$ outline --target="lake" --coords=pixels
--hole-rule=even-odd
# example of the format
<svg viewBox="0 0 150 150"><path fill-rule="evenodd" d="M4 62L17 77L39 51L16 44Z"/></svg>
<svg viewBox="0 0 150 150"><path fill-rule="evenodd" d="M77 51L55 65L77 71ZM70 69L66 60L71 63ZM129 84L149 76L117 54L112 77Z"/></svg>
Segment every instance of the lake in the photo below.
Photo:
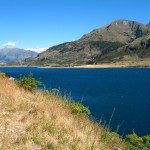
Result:
<svg viewBox="0 0 150 150"><path fill-rule="evenodd" d="M119 134L122 135L128 134L133 132L133 129L139 136L150 134L150 68L112 68L100 69L96 68L91 69L73 68L47 68L25 67L0 67L0 71L8 73L13 77L18 78L20 74L26 75L30 73L30 72L34 74L34 77L41 81L48 89L57 88L64 92L71 93L74 100L79 101L83 100L83 105L88 106L91 111L94 118L98 120L102 117L108 123L112 113L115 107L115 112L111 124L111 128L113 131L116 130L117 126L120 125Z"/></svg>

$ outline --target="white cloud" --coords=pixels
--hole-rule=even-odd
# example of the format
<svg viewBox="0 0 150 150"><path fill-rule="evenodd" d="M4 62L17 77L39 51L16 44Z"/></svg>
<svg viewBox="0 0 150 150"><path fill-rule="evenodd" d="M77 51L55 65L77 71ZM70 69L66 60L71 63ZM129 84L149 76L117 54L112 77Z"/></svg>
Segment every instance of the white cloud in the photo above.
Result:
<svg viewBox="0 0 150 150"><path fill-rule="evenodd" d="M34 51L40 53L47 50L49 48L28 48L25 50L29 50Z"/></svg>
<svg viewBox="0 0 150 150"><path fill-rule="evenodd" d="M15 45L19 42L5 42L7 43L3 44L3 46L8 47L12 47L17 46Z"/></svg>

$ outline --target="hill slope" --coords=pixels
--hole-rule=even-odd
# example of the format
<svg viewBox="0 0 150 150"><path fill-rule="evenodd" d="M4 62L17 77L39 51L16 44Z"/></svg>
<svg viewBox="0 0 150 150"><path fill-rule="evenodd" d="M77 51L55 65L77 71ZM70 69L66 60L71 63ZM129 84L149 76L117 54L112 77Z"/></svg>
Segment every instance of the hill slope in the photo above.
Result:
<svg viewBox="0 0 150 150"><path fill-rule="evenodd" d="M4 49L0 49L0 62L9 62L16 61L20 61L27 58L31 57L35 57L39 54L37 53L32 51L16 48L2 48Z"/></svg>
<svg viewBox="0 0 150 150"><path fill-rule="evenodd" d="M7 150L16 150L20 149L35 150L39 149L66 150L86 150L90 149L97 150L116 150L118 147L122 150L126 150L128 149L121 139L120 140L116 133L111 133L99 127L99 125L91 121L85 116L73 115L70 110L67 103L64 102L60 96L55 96L52 94L45 94L38 92L32 93L19 88L14 82L15 81L10 81L6 78L0 77L0 140L0 149Z"/></svg>
<svg viewBox="0 0 150 150"><path fill-rule="evenodd" d="M64 43L50 48L46 51L40 54L34 59L30 62L31 61L27 62L28 64L41 65L75 65L88 64L99 63L99 58L97 62L96 59L97 61L97 57L104 56L113 51L127 44L132 42L138 38L139 38L148 34L149 33L149 29L148 27L149 25L146 26L140 23L134 21L124 20L118 20L98 29L93 30L91 33L85 35L80 39L76 41L67 43Z"/></svg>
<svg viewBox="0 0 150 150"><path fill-rule="evenodd" d="M122 62L123 64L127 63L131 63L126 66L149 66L150 62L150 34L147 35L142 37L135 40L131 43L127 44L124 46L106 54L107 55L101 55L94 58L93 63L107 63Z"/></svg>

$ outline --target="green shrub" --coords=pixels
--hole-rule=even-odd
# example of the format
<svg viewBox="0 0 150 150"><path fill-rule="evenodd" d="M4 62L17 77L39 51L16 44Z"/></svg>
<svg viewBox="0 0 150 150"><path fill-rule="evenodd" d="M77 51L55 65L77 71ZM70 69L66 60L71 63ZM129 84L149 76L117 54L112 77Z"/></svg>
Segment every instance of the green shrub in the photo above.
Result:
<svg viewBox="0 0 150 150"><path fill-rule="evenodd" d="M40 82L34 78L33 79L33 75L31 72L27 77L20 75L20 77L18 81L17 80L17 84L21 87L22 87L27 90L31 91L35 91L36 90L38 85L41 85L41 82Z"/></svg>
<svg viewBox="0 0 150 150"><path fill-rule="evenodd" d="M2 72L0 72L0 77L6 78L4 77L10 77L10 75L6 73Z"/></svg>
<svg viewBox="0 0 150 150"><path fill-rule="evenodd" d="M90 115L91 113L88 107L83 106L81 103L76 102L72 102L70 105L71 111L73 114L80 115Z"/></svg>
<svg viewBox="0 0 150 150"><path fill-rule="evenodd" d="M150 148L150 135L145 136L141 137L137 136L137 134L135 133L131 134L126 136L126 140L128 143L128 145L129 143L131 148L137 150L135 149L140 150L138 149L145 150L149 150Z"/></svg>

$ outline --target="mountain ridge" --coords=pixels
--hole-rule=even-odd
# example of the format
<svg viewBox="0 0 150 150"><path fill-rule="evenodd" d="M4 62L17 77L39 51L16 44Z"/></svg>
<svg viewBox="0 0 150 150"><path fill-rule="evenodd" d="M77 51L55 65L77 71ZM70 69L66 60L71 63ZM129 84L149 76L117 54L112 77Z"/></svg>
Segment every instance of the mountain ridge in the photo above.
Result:
<svg viewBox="0 0 150 150"><path fill-rule="evenodd" d="M133 39L140 37L143 35L147 34L148 32L148 30L144 24L134 21L119 19L121 20L117 20L113 21L110 23L102 27L95 29L91 32L88 34L87 35L87 36L93 34L98 34L99 38L99 40L104 40L105 41L110 40L110 37L109 38L109 39L103 35L102 34L102 33L109 34L109 37L110 35L114 37L115 37L115 39L113 39L111 38L112 41L116 41L116 38L117 38L117 41L123 42L124 43L121 39L118 39L116 35L115 34L117 33L112 33L115 31L120 34L124 33L122 34L125 34L120 36L128 36L125 38L132 38L130 39L125 39L125 42L127 42L127 43ZM108 31L111 33L106 33L104 32ZM142 35L142 31L143 29L144 33ZM83 38L87 37L86 36L85 34ZM105 38L104 39L102 38L104 37ZM103 36L103 37L100 37L101 36ZM132 37L127 37L130 36ZM93 41L93 36L92 39Z"/></svg>

